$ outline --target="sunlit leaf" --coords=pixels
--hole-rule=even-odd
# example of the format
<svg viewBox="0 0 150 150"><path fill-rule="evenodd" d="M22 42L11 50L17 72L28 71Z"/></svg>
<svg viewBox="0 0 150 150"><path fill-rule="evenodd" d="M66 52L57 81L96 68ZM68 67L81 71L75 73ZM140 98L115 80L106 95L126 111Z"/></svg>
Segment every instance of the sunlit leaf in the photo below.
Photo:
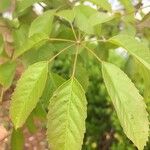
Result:
<svg viewBox="0 0 150 150"><path fill-rule="evenodd" d="M144 146L145 146L147 141L148 141L149 131L149 127L148 114L146 110L146 106L144 102L143 98L139 93L135 86L134 85L124 72L119 69L119 68L112 64L107 63L103 63L102 68L103 76L105 84L109 94L114 106L123 129L128 138L137 146L139 150L143 150Z"/></svg>
<svg viewBox="0 0 150 150"><path fill-rule="evenodd" d="M61 147L61 150L65 150L69 149L74 150L80 150L82 146L85 129L86 109L87 101L86 103L85 93L81 86L76 79L71 79L67 81L62 85L54 92L53 96L50 100L49 110L48 117L48 130L47 132L50 149L55 150L59 150Z"/></svg>
<svg viewBox="0 0 150 150"><path fill-rule="evenodd" d="M29 67L23 74L19 80L17 84L17 86L13 94L10 109L10 113L11 119L16 129L22 126L25 122L28 117L32 111L36 106L43 91L46 83L48 68L48 63L46 62L39 62L29 66Z"/></svg>

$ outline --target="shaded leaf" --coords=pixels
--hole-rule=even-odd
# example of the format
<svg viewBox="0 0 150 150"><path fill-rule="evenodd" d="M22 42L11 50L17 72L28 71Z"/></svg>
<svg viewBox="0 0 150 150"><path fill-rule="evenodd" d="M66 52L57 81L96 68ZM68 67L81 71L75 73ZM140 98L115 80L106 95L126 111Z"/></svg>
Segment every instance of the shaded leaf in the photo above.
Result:
<svg viewBox="0 0 150 150"><path fill-rule="evenodd" d="M4 87L8 88L11 84L13 80L15 73L16 67L16 63L15 62L11 62L9 61L1 65L0 66L0 85L1 83Z"/></svg>
<svg viewBox="0 0 150 150"><path fill-rule="evenodd" d="M53 94L56 89L65 82L65 79L58 75L58 74L51 72L49 72L47 79L46 85L42 95L41 98L42 101L46 107L46 109L49 103L49 101Z"/></svg>
<svg viewBox="0 0 150 150"><path fill-rule="evenodd" d="M33 47L37 47L38 44L42 42L44 42L48 40L48 36L44 34L40 33L36 34L35 34L25 41L23 45L22 45L17 49L15 50L13 58L15 59L20 56L27 51L33 48Z"/></svg>

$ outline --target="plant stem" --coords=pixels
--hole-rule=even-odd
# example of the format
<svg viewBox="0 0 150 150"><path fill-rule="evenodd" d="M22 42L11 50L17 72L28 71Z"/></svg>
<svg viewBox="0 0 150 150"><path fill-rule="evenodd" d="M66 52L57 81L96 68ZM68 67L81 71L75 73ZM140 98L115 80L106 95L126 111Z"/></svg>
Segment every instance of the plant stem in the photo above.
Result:
<svg viewBox="0 0 150 150"><path fill-rule="evenodd" d="M66 50L76 44L71 44L73 45L70 45L66 47L60 51L49 60L48 63L49 63L58 56Z"/></svg>
<svg viewBox="0 0 150 150"><path fill-rule="evenodd" d="M71 28L75 38L77 41L77 35L76 34L73 26L71 22L70 24Z"/></svg>
<svg viewBox="0 0 150 150"><path fill-rule="evenodd" d="M106 42L108 40L102 40L104 39L100 40L87 40L82 42L82 43L91 42Z"/></svg>
<svg viewBox="0 0 150 150"><path fill-rule="evenodd" d="M66 39L54 38L49 38L50 41L56 41L69 42L75 43L75 41L74 40Z"/></svg>
<svg viewBox="0 0 150 150"><path fill-rule="evenodd" d="M78 54L79 48L78 44L76 47L75 59L74 60L72 75L71 78L74 78L75 74L76 66Z"/></svg>

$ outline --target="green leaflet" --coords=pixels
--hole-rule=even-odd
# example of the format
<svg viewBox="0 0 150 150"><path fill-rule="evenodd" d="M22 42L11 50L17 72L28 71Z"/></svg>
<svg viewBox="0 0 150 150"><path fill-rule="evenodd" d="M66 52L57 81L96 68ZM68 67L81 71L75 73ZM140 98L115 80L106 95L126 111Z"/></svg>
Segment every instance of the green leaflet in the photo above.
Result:
<svg viewBox="0 0 150 150"><path fill-rule="evenodd" d="M54 17L54 12L56 11L52 10L50 10L45 12L42 14L43 15L37 17L31 24L29 31L29 37L33 36L33 35L38 33L42 33L48 36L51 32L52 28L53 19Z"/></svg>
<svg viewBox="0 0 150 150"><path fill-rule="evenodd" d="M13 29L12 32L13 37L14 41L14 45L15 49L17 49L24 45L25 45L25 43L28 37L29 27L29 25L23 24L21 25L20 26L20 27L16 29Z"/></svg>
<svg viewBox="0 0 150 150"><path fill-rule="evenodd" d="M49 103L49 101L53 94L56 89L65 82L65 79L58 75L58 74L51 72L50 73L49 71L48 76L45 88L41 97L42 102L46 105L46 109L47 107L47 106Z"/></svg>
<svg viewBox="0 0 150 150"><path fill-rule="evenodd" d="M72 23L75 17L75 13L74 10L68 9L67 10L63 10L58 12L56 15L63 18L71 23Z"/></svg>
<svg viewBox="0 0 150 150"><path fill-rule="evenodd" d="M13 59L15 59L20 56L27 51L33 48L33 47L37 47L38 44L44 42L48 40L48 36L44 34L40 33L36 34L35 34L25 41L23 45L20 46L20 48L16 49L14 53Z"/></svg>
<svg viewBox="0 0 150 150"><path fill-rule="evenodd" d="M143 43L137 40L133 37L126 35L121 34L116 36L115 36L109 39L109 42L113 43L124 48L134 57L147 68L150 70L150 52L147 46Z"/></svg>
<svg viewBox="0 0 150 150"><path fill-rule="evenodd" d="M50 149L55 150L81 150L85 129L85 121L87 114L87 103L84 91L79 83L76 79L71 79L67 81L62 85L54 92L53 96L50 101L48 117L48 126L47 124L48 129L47 132Z"/></svg>
<svg viewBox="0 0 150 150"><path fill-rule="evenodd" d="M14 128L11 136L11 150L23 150L24 148L24 138L22 130L20 129L16 130Z"/></svg>
<svg viewBox="0 0 150 150"><path fill-rule="evenodd" d="M41 61L45 61L50 59L53 55L53 50L56 48L50 43L45 43L45 44L38 48L34 48L31 50L23 54L21 58L22 58L25 63L25 64L30 65L37 62Z"/></svg>
<svg viewBox="0 0 150 150"><path fill-rule="evenodd" d="M6 88L8 88L11 84L13 80L15 73L16 67L16 63L15 62L11 62L9 61L1 65L0 66L0 84L1 84Z"/></svg>
<svg viewBox="0 0 150 150"><path fill-rule="evenodd" d="M137 146L139 150L143 150L144 146L145 146L148 139L149 131L149 127L148 114L146 110L146 106L143 100L143 98L139 93L135 86L134 85L124 72L119 69L119 68L112 64L107 63L103 63L102 66L102 71L105 84L107 89L115 108L122 127L123 127L125 133L130 140Z"/></svg>
<svg viewBox="0 0 150 150"><path fill-rule="evenodd" d="M23 125L30 114L34 108L35 108L44 89L47 77L48 67L48 63L46 62L39 62L29 66L29 67L23 74L21 78L19 80L17 84L17 86L13 94L10 109L10 113L11 119L16 129L23 126Z"/></svg>

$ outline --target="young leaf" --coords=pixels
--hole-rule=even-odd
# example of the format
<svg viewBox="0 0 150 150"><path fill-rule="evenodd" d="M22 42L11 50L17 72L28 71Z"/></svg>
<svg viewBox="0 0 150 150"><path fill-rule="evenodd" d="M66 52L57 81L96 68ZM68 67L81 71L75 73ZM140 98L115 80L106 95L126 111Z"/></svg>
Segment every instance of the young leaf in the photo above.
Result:
<svg viewBox="0 0 150 150"><path fill-rule="evenodd" d="M14 128L11 136L11 150L23 150L24 148L24 140L23 131L22 133L21 129L15 130Z"/></svg>
<svg viewBox="0 0 150 150"><path fill-rule="evenodd" d="M56 15L63 18L71 23L72 23L75 17L75 13L74 10L68 10L70 9L66 10L63 10L58 12Z"/></svg>
<svg viewBox="0 0 150 150"><path fill-rule="evenodd" d="M54 12L56 11L52 10L50 10L45 12L41 15L42 16L37 17L31 24L29 31L29 37L33 36L33 35L38 33L42 33L48 36L51 32L52 28L53 19L54 17Z"/></svg>
<svg viewBox="0 0 150 150"><path fill-rule="evenodd" d="M1 83L4 87L8 88L11 84L15 74L16 64L15 62L11 62L9 61L1 65L0 66L0 85Z"/></svg>
<svg viewBox="0 0 150 150"><path fill-rule="evenodd" d="M144 146L145 146L148 139L149 131L149 127L148 114L146 110L146 106L141 95L140 95L138 91L134 85L124 72L119 69L119 68L112 64L107 63L103 63L102 66L102 71L105 84L107 89L115 108L122 127L125 133L130 140L137 146L139 150L143 150Z"/></svg>
<svg viewBox="0 0 150 150"><path fill-rule="evenodd" d="M48 136L48 141L51 149L54 150L81 150L84 135L85 129L85 120L87 115L86 113L87 109L86 107L87 103L84 90L83 90L81 86L76 79L71 79L67 81L62 85L54 92L53 96L50 101L48 117L48 128L47 132Z"/></svg>
<svg viewBox="0 0 150 150"><path fill-rule="evenodd" d="M150 52L147 46L143 43L137 40L133 37L127 35L123 35L121 34L116 36L115 36L110 39L109 38L109 42L113 43L124 48L134 57L147 68L150 70Z"/></svg>
<svg viewBox="0 0 150 150"><path fill-rule="evenodd" d="M17 84L17 86L13 94L10 109L10 115L13 123L16 129L22 126L25 122L28 117L34 108L35 108L44 89L47 77L48 67L48 63L46 62L39 62L29 66L29 67L23 74L21 78L19 80Z"/></svg>
<svg viewBox="0 0 150 150"><path fill-rule="evenodd" d="M40 43L44 41L47 41L48 40L48 36L44 34L40 33L36 34L35 34L25 41L23 45L19 46L21 47L15 50L13 58L15 59L20 56L27 51L34 47L35 47Z"/></svg>

